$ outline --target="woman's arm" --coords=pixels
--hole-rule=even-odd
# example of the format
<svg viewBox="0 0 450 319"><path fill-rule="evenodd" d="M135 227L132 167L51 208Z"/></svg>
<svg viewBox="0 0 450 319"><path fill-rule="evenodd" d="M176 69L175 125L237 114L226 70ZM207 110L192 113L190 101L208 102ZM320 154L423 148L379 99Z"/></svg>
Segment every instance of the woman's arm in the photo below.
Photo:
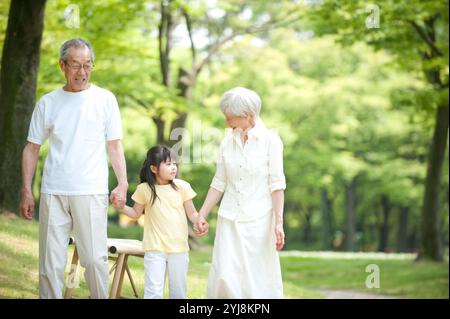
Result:
<svg viewBox="0 0 450 319"><path fill-rule="evenodd" d="M283 143L278 135L272 135L269 147L269 185L271 193L273 212L275 215L275 224L276 246L277 250L281 250L283 248L285 241L285 236L283 228L284 193L284 189L286 188L286 182L283 167Z"/></svg>
<svg viewBox="0 0 450 319"><path fill-rule="evenodd" d="M210 187L204 202L199 212L200 217L206 219L210 212L217 204L220 200L223 194L224 193L214 188Z"/></svg>
<svg viewBox="0 0 450 319"><path fill-rule="evenodd" d="M135 203L133 207L131 207L126 205L121 209L117 209L122 213L123 213L133 219L138 219L142 214L144 210L144 205L143 205L136 203Z"/></svg>
<svg viewBox="0 0 450 319"><path fill-rule="evenodd" d="M214 188L210 187L208 193L204 202L198 214L197 222L193 225L195 230L198 235L207 233L209 226L207 222L206 223L206 218L209 214L212 209L220 200L223 194L224 193Z"/></svg>
<svg viewBox="0 0 450 319"><path fill-rule="evenodd" d="M283 226L283 221L284 199L284 190L280 189L272 192L272 199L273 211L275 215L275 226L276 242L276 246L277 250L281 250L283 248L285 241L285 236Z"/></svg>

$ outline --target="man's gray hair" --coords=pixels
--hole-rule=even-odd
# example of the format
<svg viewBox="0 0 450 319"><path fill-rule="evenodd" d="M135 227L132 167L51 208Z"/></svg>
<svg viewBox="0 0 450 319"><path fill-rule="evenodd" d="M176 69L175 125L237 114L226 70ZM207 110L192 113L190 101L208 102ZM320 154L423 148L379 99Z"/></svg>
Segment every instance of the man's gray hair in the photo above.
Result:
<svg viewBox="0 0 450 319"><path fill-rule="evenodd" d="M95 56L93 48L90 43L85 40L80 38L75 38L77 39L73 39L65 41L62 45L60 49L60 59L66 62L67 62L67 57L69 48L73 47L78 48L87 47L90 51L91 61L93 64L95 57Z"/></svg>
<svg viewBox="0 0 450 319"><path fill-rule="evenodd" d="M255 119L259 117L260 112L261 108L261 99L257 93L253 91L246 88L240 87L236 87L228 91L223 94L220 104L221 109L224 114L230 114L236 116L244 116L247 114L251 115Z"/></svg>

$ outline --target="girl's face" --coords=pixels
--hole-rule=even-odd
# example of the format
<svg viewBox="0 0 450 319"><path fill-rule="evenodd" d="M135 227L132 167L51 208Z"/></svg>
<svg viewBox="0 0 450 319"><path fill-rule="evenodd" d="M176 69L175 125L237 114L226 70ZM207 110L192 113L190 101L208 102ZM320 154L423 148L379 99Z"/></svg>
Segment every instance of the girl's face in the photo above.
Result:
<svg viewBox="0 0 450 319"><path fill-rule="evenodd" d="M225 120L227 125L234 130L236 130L236 129L245 131L247 129L253 126L254 126L254 121L251 115L239 116L234 115L230 114L225 114Z"/></svg>
<svg viewBox="0 0 450 319"><path fill-rule="evenodd" d="M165 162L161 162L158 169L157 170L156 166L151 165L150 170L156 175L156 179L158 183L162 184L166 184L173 180L176 176L178 168L177 166L177 162L173 160L168 160Z"/></svg>

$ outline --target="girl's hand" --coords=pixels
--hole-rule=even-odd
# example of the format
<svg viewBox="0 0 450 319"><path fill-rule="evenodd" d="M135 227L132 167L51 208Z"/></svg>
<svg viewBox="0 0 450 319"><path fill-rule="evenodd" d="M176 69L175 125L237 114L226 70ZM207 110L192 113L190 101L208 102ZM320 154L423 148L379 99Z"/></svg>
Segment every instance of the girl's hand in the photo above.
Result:
<svg viewBox="0 0 450 319"><path fill-rule="evenodd" d="M119 196L115 194L111 194L111 201L113 206L116 210L121 211L124 209L125 205L125 200L120 198Z"/></svg>
<svg viewBox="0 0 450 319"><path fill-rule="evenodd" d="M199 237L201 237L207 234L208 233L209 225L206 221L203 216L200 215L197 220L198 221L194 224L194 228L195 234Z"/></svg>
<svg viewBox="0 0 450 319"><path fill-rule="evenodd" d="M282 223L276 223L275 227L276 243L276 248L277 250L281 250L284 246L285 242L285 236Z"/></svg>

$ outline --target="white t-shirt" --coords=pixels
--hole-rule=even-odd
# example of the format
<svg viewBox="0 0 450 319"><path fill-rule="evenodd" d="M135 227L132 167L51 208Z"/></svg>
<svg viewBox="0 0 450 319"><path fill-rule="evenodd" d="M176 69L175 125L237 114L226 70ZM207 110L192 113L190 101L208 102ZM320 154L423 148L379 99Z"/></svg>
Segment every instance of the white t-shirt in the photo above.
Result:
<svg viewBox="0 0 450 319"><path fill-rule="evenodd" d="M42 145L47 138L49 139L50 147L45 163L41 187L41 193L60 195L79 195L108 194L108 167L105 142L122 138L122 133L120 113L116 98L110 91L91 84L89 89L78 92L69 92L59 88L43 96L39 101L33 112L27 140L32 143Z"/></svg>

